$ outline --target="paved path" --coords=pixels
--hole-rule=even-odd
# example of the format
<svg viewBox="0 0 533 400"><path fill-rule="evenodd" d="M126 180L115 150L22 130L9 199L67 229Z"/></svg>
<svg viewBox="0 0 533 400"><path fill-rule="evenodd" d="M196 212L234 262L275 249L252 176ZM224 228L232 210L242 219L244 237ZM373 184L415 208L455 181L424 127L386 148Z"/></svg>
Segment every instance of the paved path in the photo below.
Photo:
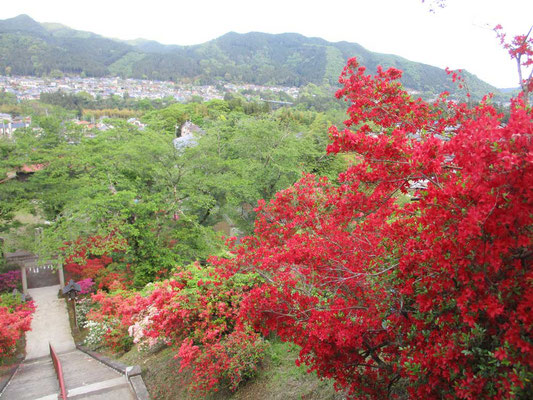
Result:
<svg viewBox="0 0 533 400"><path fill-rule="evenodd" d="M26 334L26 359L21 365L4 391L0 396L0 400L56 400L59 389L58 380L49 353L48 343L50 342L58 354L63 367L65 383L69 399L118 400L127 400L135 398L126 379L123 375L108 367L82 352L76 349L72 338L65 301L58 298L59 285L40 288L30 289L29 292L36 304L37 309L32 322L32 330Z"/></svg>
<svg viewBox="0 0 533 400"><path fill-rule="evenodd" d="M49 350L48 343L50 342L57 353L73 350L75 349L75 344L72 337L65 300L58 298L59 289L59 285L29 289L29 293L37 306L32 322L32 329L26 335L26 360L29 360L49 355Z"/></svg>

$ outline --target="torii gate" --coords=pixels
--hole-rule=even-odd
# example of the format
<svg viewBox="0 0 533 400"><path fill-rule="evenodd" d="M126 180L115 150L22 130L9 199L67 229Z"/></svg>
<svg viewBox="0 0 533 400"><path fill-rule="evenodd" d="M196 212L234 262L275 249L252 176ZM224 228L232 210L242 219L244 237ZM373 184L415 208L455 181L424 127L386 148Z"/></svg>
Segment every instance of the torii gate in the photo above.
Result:
<svg viewBox="0 0 533 400"><path fill-rule="evenodd" d="M28 293L28 278L27 269L40 268L37 265L38 256L25 250L20 250L13 253L5 253L5 258L8 264L17 265L19 266L21 271L22 289L24 294L27 295ZM59 282L60 288L65 287L63 265L58 263L56 268L59 276ZM46 263L51 265L56 264L53 260L52 262Z"/></svg>

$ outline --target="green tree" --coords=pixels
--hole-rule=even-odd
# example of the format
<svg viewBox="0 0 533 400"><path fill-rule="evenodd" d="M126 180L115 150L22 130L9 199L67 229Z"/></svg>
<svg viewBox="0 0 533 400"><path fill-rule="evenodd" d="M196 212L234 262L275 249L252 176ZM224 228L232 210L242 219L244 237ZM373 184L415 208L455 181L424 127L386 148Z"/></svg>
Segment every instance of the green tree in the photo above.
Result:
<svg viewBox="0 0 533 400"><path fill-rule="evenodd" d="M81 137L79 143L62 143L46 153L46 168L34 174L25 185L29 197L37 204L51 224L46 228L40 250L41 254L53 254L66 242L74 242L77 238L97 235L106 236L112 232L125 240L125 262L131 264L135 283L140 286L155 278L158 271L169 270L172 266L204 258L209 254L218 250L219 242L212 230L197 223L194 216L190 216L177 206L183 195L178 181L172 181L180 171L175 167L179 157L171 143L171 137L151 131L141 132L134 127L119 120L112 120L112 124L115 128L105 132L99 132L95 138Z"/></svg>

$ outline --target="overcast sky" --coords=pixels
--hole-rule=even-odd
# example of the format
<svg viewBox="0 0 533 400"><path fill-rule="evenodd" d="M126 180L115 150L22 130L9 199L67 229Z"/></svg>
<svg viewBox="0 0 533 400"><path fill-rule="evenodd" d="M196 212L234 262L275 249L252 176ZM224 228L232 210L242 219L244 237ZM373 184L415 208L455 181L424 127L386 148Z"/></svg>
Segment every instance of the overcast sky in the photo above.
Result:
<svg viewBox="0 0 533 400"><path fill-rule="evenodd" d="M447 0L447 7L431 13L428 5L419 0L265 0L261 1L245 0L166 0L93 0L89 1L69 0L27 0L5 1L0 5L0 20L24 13L41 22L58 22L79 30L90 31L104 36L125 39L146 38L164 43L185 45L202 43L232 31L243 33L253 31L272 33L296 32L308 36L320 37L330 41L346 41L358 43L372 51L395 54L413 60L441 67L464 68L486 81L500 88L518 86L516 67L500 47L491 28L500 23L509 34L525 33L533 23L533 0Z"/></svg>

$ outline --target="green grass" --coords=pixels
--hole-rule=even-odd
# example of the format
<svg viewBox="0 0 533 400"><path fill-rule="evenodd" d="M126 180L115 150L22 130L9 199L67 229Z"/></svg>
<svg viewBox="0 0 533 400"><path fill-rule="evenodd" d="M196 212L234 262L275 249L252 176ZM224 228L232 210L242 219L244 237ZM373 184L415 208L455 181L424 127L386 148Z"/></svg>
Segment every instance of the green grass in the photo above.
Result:
<svg viewBox="0 0 533 400"><path fill-rule="evenodd" d="M320 380L315 373L308 373L306 366L296 366L295 362L298 356L299 350L297 346L275 339L270 342L270 347L265 358L263 365L255 379L249 382L236 392L232 398L237 400L252 399L271 400L294 399L319 400L335 400L345 398L342 394L335 392L332 380Z"/></svg>

